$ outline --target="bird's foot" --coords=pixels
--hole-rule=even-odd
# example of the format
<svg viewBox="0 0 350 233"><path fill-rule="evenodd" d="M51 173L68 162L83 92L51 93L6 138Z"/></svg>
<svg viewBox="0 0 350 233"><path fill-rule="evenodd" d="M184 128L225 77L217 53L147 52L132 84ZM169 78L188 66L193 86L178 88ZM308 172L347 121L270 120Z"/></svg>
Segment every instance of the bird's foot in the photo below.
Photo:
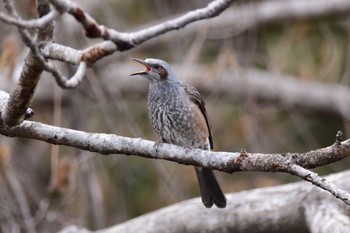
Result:
<svg viewBox="0 0 350 233"><path fill-rule="evenodd" d="M160 146L161 146L164 141L163 141L161 138L157 140L153 146L153 147L156 151L157 153Z"/></svg>
<svg viewBox="0 0 350 233"><path fill-rule="evenodd" d="M187 154L187 153L193 149L194 149L194 148L190 146L191 147L186 147L185 153Z"/></svg>

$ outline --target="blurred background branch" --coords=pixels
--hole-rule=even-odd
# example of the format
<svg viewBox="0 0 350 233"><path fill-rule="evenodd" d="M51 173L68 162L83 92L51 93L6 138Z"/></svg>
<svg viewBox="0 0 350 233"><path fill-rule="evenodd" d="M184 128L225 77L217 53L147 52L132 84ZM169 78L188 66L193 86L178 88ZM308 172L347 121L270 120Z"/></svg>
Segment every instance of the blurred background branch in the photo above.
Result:
<svg viewBox="0 0 350 233"><path fill-rule="evenodd" d="M236 232L272 233L289 232L307 232L310 225L320 230L312 232L329 232L335 229L339 232L346 232L350 225L349 214L350 209L349 206L345 206L334 200L330 200L330 196L326 193L320 193L315 187L309 186L304 183L293 183L295 184L283 185L278 187L257 189L239 192L228 195L228 206L224 209L214 209L210 210L202 208L197 204L201 202L198 198L182 202L150 213L146 216L139 217L115 226L97 231L99 233L140 232L179 232L183 231L188 232L208 232L223 231L222 226L225 226L225 231ZM350 175L348 170L328 177L326 178L350 191L350 187L346 181ZM66 233L70 232L69 228L61 230L60 233ZM314 221L323 219L322 222L315 223ZM305 214L308 216L307 220L303 219ZM82 229L73 232L84 232ZM329 213L337 213L337 214L330 216ZM201 221L204 219L210 219L210 221ZM334 220L340 217L341 221ZM314 214L311 218L310 214ZM296 203L292 205L289 203Z"/></svg>

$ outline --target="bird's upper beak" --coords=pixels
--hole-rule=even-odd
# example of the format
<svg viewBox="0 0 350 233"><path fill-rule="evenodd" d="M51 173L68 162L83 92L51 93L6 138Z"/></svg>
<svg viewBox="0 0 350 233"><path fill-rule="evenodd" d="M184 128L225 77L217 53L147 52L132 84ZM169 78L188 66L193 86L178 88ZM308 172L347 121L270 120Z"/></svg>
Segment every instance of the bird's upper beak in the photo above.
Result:
<svg viewBox="0 0 350 233"><path fill-rule="evenodd" d="M149 64L144 61L140 59L134 58L131 59L145 66L146 70L137 72L135 73L130 74L130 76L138 75L147 74L147 72L151 70L152 68Z"/></svg>

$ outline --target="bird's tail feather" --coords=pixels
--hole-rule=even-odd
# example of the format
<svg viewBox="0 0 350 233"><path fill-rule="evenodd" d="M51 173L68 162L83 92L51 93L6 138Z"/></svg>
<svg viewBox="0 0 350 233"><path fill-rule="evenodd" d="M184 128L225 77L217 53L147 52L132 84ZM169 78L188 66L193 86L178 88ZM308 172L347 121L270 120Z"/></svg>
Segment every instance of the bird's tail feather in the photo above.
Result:
<svg viewBox="0 0 350 233"><path fill-rule="evenodd" d="M210 208L214 203L217 207L221 208L225 208L226 206L226 198L219 185L212 170L208 169L210 168L195 167L195 169L200 189L202 201L204 205L208 208Z"/></svg>

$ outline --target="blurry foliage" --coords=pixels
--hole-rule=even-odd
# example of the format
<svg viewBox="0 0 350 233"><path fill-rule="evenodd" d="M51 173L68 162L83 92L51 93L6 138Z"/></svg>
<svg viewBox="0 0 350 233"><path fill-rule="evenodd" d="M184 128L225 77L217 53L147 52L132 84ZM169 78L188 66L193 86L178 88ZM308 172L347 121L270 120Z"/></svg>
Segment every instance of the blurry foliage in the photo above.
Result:
<svg viewBox="0 0 350 233"><path fill-rule="evenodd" d="M32 212L34 216L50 212L37 223L42 232L56 230L64 225L72 223L85 225L93 229L115 224L143 214L158 208L193 197L198 196L198 189L192 168L165 161L149 160L138 157L119 155L104 156L80 151L74 148L60 147L60 158L66 158L76 163L74 175L69 177L76 186L71 189L54 195L48 193L51 167L50 158L51 146L45 143L24 139L10 139L0 136L0 156L3 171L3 160L4 142L12 146L11 165L16 168L26 196L37 194L37 199L29 198ZM345 65L349 63L346 52L349 45L349 29L341 22L331 19L318 21L278 24L249 31L237 36L204 40L197 57L194 61L211 67L219 66L219 60L224 59L226 65L233 69L253 66L276 72L289 74L301 79L335 83L343 81L344 85L349 85L350 77L343 77ZM239 151L243 148L250 152L272 153L285 152L302 152L332 144L338 130L344 131L344 138L348 138L347 120L331 116L315 114L283 106L275 106L249 99L230 104L223 101L220 95L204 94L213 129L215 150L226 151ZM157 140L156 136L149 123L147 112L147 97L136 93L122 93L119 100L113 101L104 86L103 91L107 100L109 115L105 116L90 85L86 81L76 90L70 90L62 95L69 95L69 102L62 105L61 126L94 132L115 133L119 135ZM80 2L100 22L117 29L130 31L150 22L160 22L161 18L171 16L205 5L207 1L166 1L156 0L134 1L100 1L97 5L94 1ZM193 45L193 35L183 40L174 39L173 43L142 47L122 54L115 54L94 65L96 76L108 63L123 60L124 56L141 57L158 57L173 63L183 65ZM249 172L233 174L217 174L225 192L231 192L274 185L299 180L289 175ZM76 35L72 35L63 27L56 29L57 41L70 45L78 44L83 47L87 40L81 35L81 28L77 27ZM36 111L35 120L52 124L53 103L38 103L34 101L33 106ZM348 167L350 161L346 160L315 170L323 174L339 171ZM10 206L18 206L5 191L0 196L0 202L6 202ZM37 203L50 203L47 210L40 209ZM5 226L8 219L0 215L0 225ZM22 219L18 209L14 209L14 218ZM0 183L1 191L4 186L2 181L7 178L1 176ZM110 118L115 124L109 125L105 118ZM95 216L100 210L102 215Z"/></svg>

